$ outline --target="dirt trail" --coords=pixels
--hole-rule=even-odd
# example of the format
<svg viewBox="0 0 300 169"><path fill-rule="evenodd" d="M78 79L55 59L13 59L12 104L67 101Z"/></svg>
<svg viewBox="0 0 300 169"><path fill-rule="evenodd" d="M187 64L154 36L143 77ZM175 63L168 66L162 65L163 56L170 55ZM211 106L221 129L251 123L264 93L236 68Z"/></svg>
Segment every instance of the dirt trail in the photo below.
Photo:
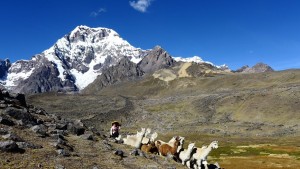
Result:
<svg viewBox="0 0 300 169"><path fill-rule="evenodd" d="M190 62L186 63L184 63L178 72L179 77L192 77L187 73L186 69L192 65L192 63Z"/></svg>

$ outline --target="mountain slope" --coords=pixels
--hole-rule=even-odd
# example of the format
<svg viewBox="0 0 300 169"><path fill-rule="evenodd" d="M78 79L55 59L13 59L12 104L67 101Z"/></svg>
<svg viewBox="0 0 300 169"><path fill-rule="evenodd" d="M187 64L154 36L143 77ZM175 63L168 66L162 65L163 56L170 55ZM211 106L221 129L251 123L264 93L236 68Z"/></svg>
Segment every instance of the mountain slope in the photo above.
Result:
<svg viewBox="0 0 300 169"><path fill-rule="evenodd" d="M169 53L159 46L157 46L151 50L144 50L131 46L127 41L122 39L116 31L106 28L90 28L86 26L78 26L72 31L57 41L53 46L41 53L33 56L31 60L19 60L12 64L8 61L1 61L0 66L0 84L15 92L26 93L37 93L53 91L72 92L81 91L91 84L100 76L101 80L98 80L99 89L118 82L125 80L135 79L143 74L151 75L160 69L163 74L164 72L173 76L171 79L184 76L209 76L231 71L226 65L221 66L217 66L209 62L205 62L201 58L196 56L191 58L173 58ZM272 68L264 64L259 64L251 68L239 71L242 72L254 73L259 72L272 71ZM193 64L182 70L181 75L179 75L170 70L163 70L175 67L183 62L195 62L198 64ZM120 62L121 60L126 61L125 67ZM156 73L157 77L160 77L160 73ZM108 68L115 66L112 70Z"/></svg>
<svg viewBox="0 0 300 169"><path fill-rule="evenodd" d="M40 54L36 55L30 60L27 61L23 60L13 63L8 71L8 75L3 83L12 90L16 90L19 92L42 92L62 90L71 91L81 90L96 79L96 77L102 73L102 70L106 69L119 62L122 58L127 57L131 61L135 63L139 62L147 52L147 51L131 46L128 42L122 39L114 30L106 28L90 28L86 26L79 26L59 40L51 47ZM37 82L37 78L41 82ZM32 82L33 79L36 82Z"/></svg>
<svg viewBox="0 0 300 169"><path fill-rule="evenodd" d="M126 57L122 59L121 59L117 64L104 70L102 74L98 76L96 80L87 86L83 91L85 92L92 93L96 91L100 91L103 88L110 85L130 80L135 80L142 76L144 73L136 64L132 62Z"/></svg>

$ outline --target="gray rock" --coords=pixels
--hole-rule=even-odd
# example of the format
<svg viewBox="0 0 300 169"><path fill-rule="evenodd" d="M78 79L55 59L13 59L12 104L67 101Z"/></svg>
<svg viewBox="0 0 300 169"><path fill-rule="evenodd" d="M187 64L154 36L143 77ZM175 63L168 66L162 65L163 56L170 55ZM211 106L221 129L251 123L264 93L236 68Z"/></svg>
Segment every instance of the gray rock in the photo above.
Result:
<svg viewBox="0 0 300 169"><path fill-rule="evenodd" d="M74 125L76 124L69 123L68 126L68 132L69 130L72 134L79 135L77 136L84 134L85 130L85 128L79 125Z"/></svg>
<svg viewBox="0 0 300 169"><path fill-rule="evenodd" d="M94 137L92 132L86 132L85 134L81 135L81 139L82 138L86 140L94 140Z"/></svg>
<svg viewBox="0 0 300 169"><path fill-rule="evenodd" d="M7 126L11 126L15 125L14 122L6 117L0 115L0 124L7 125Z"/></svg>
<svg viewBox="0 0 300 169"><path fill-rule="evenodd" d="M10 140L8 141L0 141L0 150L6 152L18 152L19 150L19 148L17 144L16 143L16 142Z"/></svg>
<svg viewBox="0 0 300 169"><path fill-rule="evenodd" d="M4 135L1 137L7 140L10 140L18 142L23 142L24 140L20 137L15 134L11 133Z"/></svg>
<svg viewBox="0 0 300 169"><path fill-rule="evenodd" d="M124 152L121 150L117 150L113 152L115 153L114 154L121 157L124 157Z"/></svg>
<svg viewBox="0 0 300 169"><path fill-rule="evenodd" d="M25 98L25 95L24 94L16 93L10 93L10 97L14 99L13 100L14 104L25 107L27 106Z"/></svg>
<svg viewBox="0 0 300 169"><path fill-rule="evenodd" d="M9 133L10 132L6 129L2 128L0 128L0 135L5 135Z"/></svg>
<svg viewBox="0 0 300 169"><path fill-rule="evenodd" d="M53 139L56 140L60 139L65 140L64 136L61 134L54 134L50 136L52 140Z"/></svg>
<svg viewBox="0 0 300 169"><path fill-rule="evenodd" d="M61 130L67 130L67 125L68 127L67 123L57 123L56 125L56 129Z"/></svg>
<svg viewBox="0 0 300 169"><path fill-rule="evenodd" d="M130 155L137 156L145 157L144 151L143 153L140 149L135 149L131 151L130 154Z"/></svg>
<svg viewBox="0 0 300 169"><path fill-rule="evenodd" d="M67 150L63 149L58 149L57 151L58 155L66 157L68 157L72 154Z"/></svg>
<svg viewBox="0 0 300 169"><path fill-rule="evenodd" d="M37 122L36 118L29 113L28 113L26 109L18 109L11 107L10 108L6 108L5 111L6 114L17 120L22 120L22 121L26 126L27 124L36 125L37 123Z"/></svg>
<svg viewBox="0 0 300 169"><path fill-rule="evenodd" d="M24 149L30 148L31 149L39 149L44 148L40 145L36 145L32 143L24 142L16 142L16 144L17 144L19 148Z"/></svg>
<svg viewBox="0 0 300 169"><path fill-rule="evenodd" d="M67 145L66 141L60 138L58 138L57 141L57 143L63 145Z"/></svg>
<svg viewBox="0 0 300 169"><path fill-rule="evenodd" d="M55 169L66 169L63 165L59 164L58 163L55 167Z"/></svg>
<svg viewBox="0 0 300 169"><path fill-rule="evenodd" d="M4 109L4 108L8 107L7 104L1 103L0 105L0 109Z"/></svg>
<svg viewBox="0 0 300 169"><path fill-rule="evenodd" d="M32 131L36 133L41 137L46 137L47 136L47 132L48 130L46 126L42 124L38 125L36 125L32 127L31 128Z"/></svg>

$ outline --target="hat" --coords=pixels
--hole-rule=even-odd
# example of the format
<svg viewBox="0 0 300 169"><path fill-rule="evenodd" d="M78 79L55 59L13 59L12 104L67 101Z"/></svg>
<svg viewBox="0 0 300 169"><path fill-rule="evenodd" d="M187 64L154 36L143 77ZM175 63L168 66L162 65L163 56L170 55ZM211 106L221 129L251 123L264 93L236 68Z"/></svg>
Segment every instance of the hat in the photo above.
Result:
<svg viewBox="0 0 300 169"><path fill-rule="evenodd" d="M112 125L115 124L121 126L121 125L118 121L114 121L113 120Z"/></svg>

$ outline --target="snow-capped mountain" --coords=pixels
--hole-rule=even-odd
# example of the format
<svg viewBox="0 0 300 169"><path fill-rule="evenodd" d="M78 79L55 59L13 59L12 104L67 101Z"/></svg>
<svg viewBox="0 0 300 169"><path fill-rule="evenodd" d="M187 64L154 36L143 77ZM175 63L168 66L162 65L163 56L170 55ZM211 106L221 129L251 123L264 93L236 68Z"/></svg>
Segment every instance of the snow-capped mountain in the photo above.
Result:
<svg viewBox="0 0 300 169"><path fill-rule="evenodd" d="M85 88L101 75L106 76L101 78L104 84L108 84L121 79L131 79L131 75L141 76L145 73L152 73L157 70L174 66L177 61L204 63L208 63L217 68L222 68L211 64L213 63L203 61L200 57L184 58L174 58L159 46L157 46L151 50L143 50L132 46L125 40L120 37L118 33L111 29L105 28L92 28L85 26L78 26L72 31L57 41L53 46L39 54L33 56L31 60L20 60L13 63L2 61L0 65L0 84L15 92L30 93L36 93L52 91L78 91ZM125 70L132 71L126 73ZM135 64L127 63L129 61ZM120 64L120 68L116 67ZM223 68L229 68L225 66ZM114 67L113 69L108 69Z"/></svg>
<svg viewBox="0 0 300 169"><path fill-rule="evenodd" d="M178 62L191 62L200 63L204 63L209 64L217 68L224 70L228 70L229 68L226 64L220 65L215 65L212 63L208 61L204 61L201 57L197 56L193 56L193 57L186 58L180 57L173 57L174 60Z"/></svg>
<svg viewBox="0 0 300 169"><path fill-rule="evenodd" d="M89 84L95 80L97 76L101 74L102 70L114 65L124 57L128 57L133 63L138 63L148 51L131 46L127 41L122 39L114 30L106 28L90 28L86 26L79 26L59 40L51 47L40 54L36 55L30 60L23 60L13 63L8 71L8 77L1 83L4 83L6 87L16 90L21 90L19 85L24 86L23 81L24 81L34 75L36 77L40 75L41 69L48 69L51 73L52 80L57 73L57 83L49 85L49 89L54 86L63 88L67 87L76 88L80 90L84 88ZM47 91L47 89L41 89L35 92L40 92ZM30 84L35 83L34 78L32 78Z"/></svg>

